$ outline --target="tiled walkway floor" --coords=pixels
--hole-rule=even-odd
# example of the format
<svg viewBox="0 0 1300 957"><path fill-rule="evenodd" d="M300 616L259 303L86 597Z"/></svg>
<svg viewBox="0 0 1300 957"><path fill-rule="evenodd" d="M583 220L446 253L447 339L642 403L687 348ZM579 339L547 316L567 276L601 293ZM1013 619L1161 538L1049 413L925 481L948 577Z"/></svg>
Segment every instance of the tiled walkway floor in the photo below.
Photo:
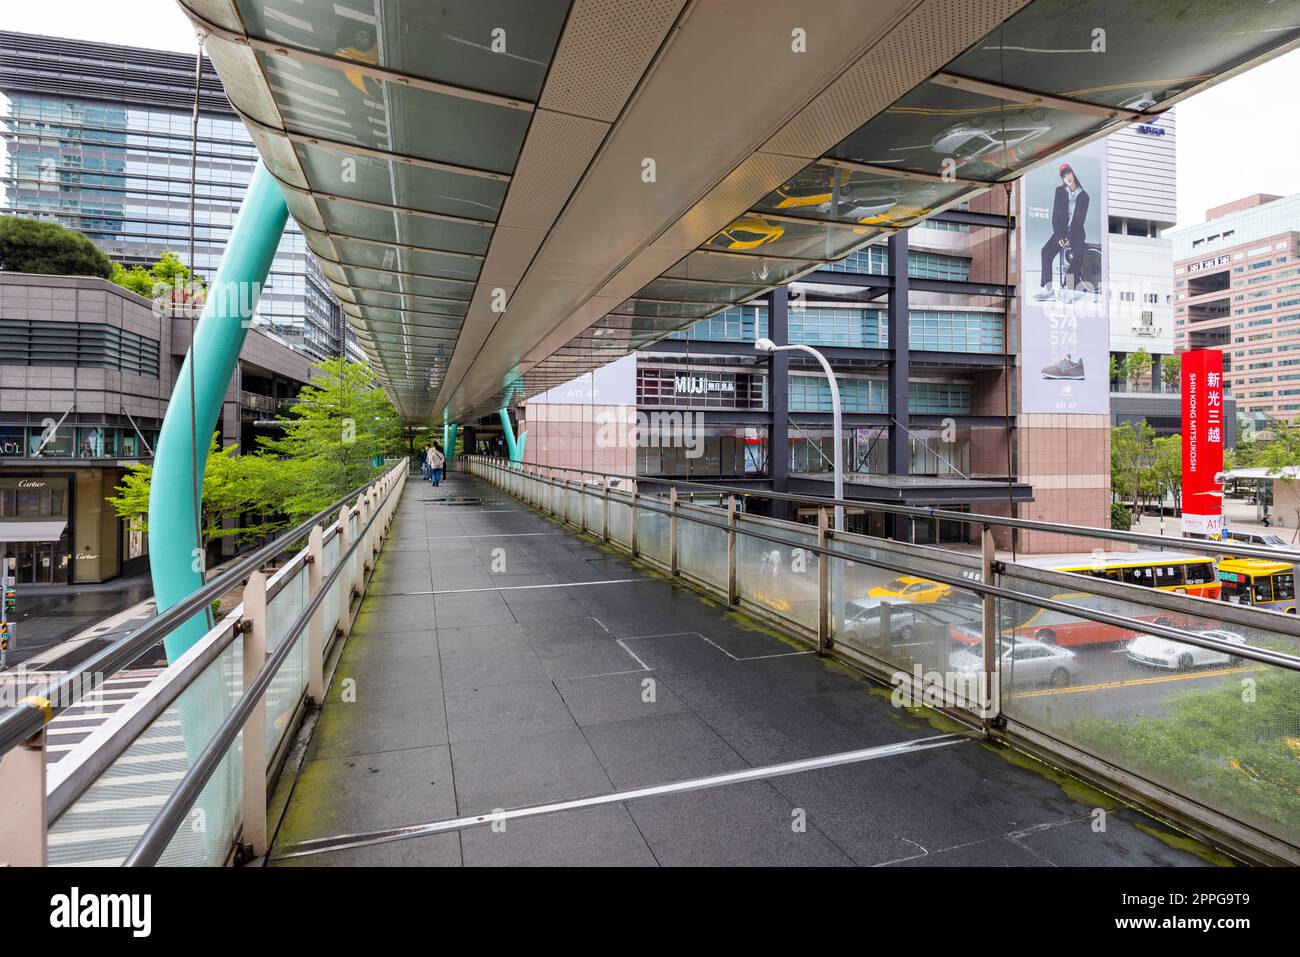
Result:
<svg viewBox="0 0 1300 957"><path fill-rule="evenodd" d="M272 848L271 862L301 841L591 796L937 735L931 723L891 706L887 693L583 539L470 476L455 473L439 488L410 481ZM1056 781L973 740L934 750L787 776L509 820L503 830L485 826L283 860L292 865L435 864L1125 865L1205 863L1161 839L1165 828L1128 808L1111 808L1103 833L1093 830L1093 805L1072 799ZM479 504L449 504L455 496L482 497Z"/></svg>

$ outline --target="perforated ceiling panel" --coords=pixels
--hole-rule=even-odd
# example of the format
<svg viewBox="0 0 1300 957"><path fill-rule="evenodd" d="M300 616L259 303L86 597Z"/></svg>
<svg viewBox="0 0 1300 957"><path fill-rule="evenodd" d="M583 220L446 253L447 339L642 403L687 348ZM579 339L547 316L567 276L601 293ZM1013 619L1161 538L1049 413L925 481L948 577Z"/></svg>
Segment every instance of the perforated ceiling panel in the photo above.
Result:
<svg viewBox="0 0 1300 957"><path fill-rule="evenodd" d="M547 84L538 104L545 109L614 123L664 41L668 31L685 5L684 0L578 0L574 5Z"/></svg>

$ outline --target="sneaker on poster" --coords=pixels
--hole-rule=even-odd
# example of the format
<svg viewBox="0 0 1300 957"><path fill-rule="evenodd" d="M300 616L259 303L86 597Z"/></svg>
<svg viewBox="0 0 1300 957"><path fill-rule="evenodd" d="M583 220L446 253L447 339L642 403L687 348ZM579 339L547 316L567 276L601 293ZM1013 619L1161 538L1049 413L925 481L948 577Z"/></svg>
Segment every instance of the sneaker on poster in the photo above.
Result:
<svg viewBox="0 0 1300 957"><path fill-rule="evenodd" d="M1074 379L1081 380L1085 378L1084 364L1081 359L1074 359L1068 354L1057 362L1042 369L1042 377L1046 379Z"/></svg>
<svg viewBox="0 0 1300 957"><path fill-rule="evenodd" d="M1049 283L1043 286L1033 295L1033 299L1037 301L1046 301L1055 298L1056 294L1055 283Z"/></svg>

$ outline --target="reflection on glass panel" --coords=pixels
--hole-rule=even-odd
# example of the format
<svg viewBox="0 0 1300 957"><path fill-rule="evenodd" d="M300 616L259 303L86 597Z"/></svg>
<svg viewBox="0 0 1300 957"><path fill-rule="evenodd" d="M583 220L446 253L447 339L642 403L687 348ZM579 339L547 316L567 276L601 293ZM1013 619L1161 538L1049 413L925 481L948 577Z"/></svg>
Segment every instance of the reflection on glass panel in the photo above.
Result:
<svg viewBox="0 0 1300 957"><path fill-rule="evenodd" d="M481 177L431 169L354 154L347 154L304 144L294 145L308 179L315 189L325 193L392 205L495 222L506 191L507 183Z"/></svg>
<svg viewBox="0 0 1300 957"><path fill-rule="evenodd" d="M937 184L815 164L808 167L756 205L758 210L812 218L890 227L907 226L968 191L969 187L953 184Z"/></svg>
<svg viewBox="0 0 1300 957"><path fill-rule="evenodd" d="M326 67L263 52L257 53L288 131L353 143L369 148L500 173L509 173L513 168L531 117L531 112L378 81Z"/></svg>
<svg viewBox="0 0 1300 957"><path fill-rule="evenodd" d="M464 301L468 302L473 291L473 285L465 282L447 281L376 270L348 269L349 286L369 290Z"/></svg>
<svg viewBox="0 0 1300 957"><path fill-rule="evenodd" d="M861 245L876 234L871 230L786 222L755 216L743 216L718 233L706 244L705 248L729 252L748 253L763 249L765 253L777 256L818 260L835 258L844 254L853 247Z"/></svg>
<svg viewBox="0 0 1300 957"><path fill-rule="evenodd" d="M344 263L416 273L424 276L476 280L479 272L481 260L477 259L411 250L371 243L351 242L334 238L333 245Z"/></svg>
<svg viewBox="0 0 1300 957"><path fill-rule="evenodd" d="M413 0L383 0L360 3L338 3L333 0L297 0L291 16L252 0L238 0L237 6L250 34L291 44L363 64L374 65L458 86L529 100L537 99L570 5L569 0L477 0L473 3L430 4ZM360 93L374 98L380 92L374 80L342 67L342 74Z"/></svg>
<svg viewBox="0 0 1300 957"><path fill-rule="evenodd" d="M455 317L463 317L467 311L467 305L462 302L446 302L418 297L359 290L353 290L359 305L391 310L406 310L419 314Z"/></svg>
<svg viewBox="0 0 1300 957"><path fill-rule="evenodd" d="M700 318L718 310L719 306L713 303L670 303L633 299L618 307L616 313L657 318L693 319Z"/></svg>
<svg viewBox="0 0 1300 957"><path fill-rule="evenodd" d="M836 158L933 174L950 172L957 177L988 181L998 179L1100 128L1105 122L1099 118L1011 102L933 84L923 83L836 146L830 154Z"/></svg>
<svg viewBox="0 0 1300 957"><path fill-rule="evenodd" d="M715 255L700 250L689 255L665 273L665 277L686 279L717 280L742 283L755 282L771 285L783 283L809 269L811 264L805 262L791 261L763 256Z"/></svg>
<svg viewBox="0 0 1300 957"><path fill-rule="evenodd" d="M1067 3L1031 3L950 65L950 73L1125 109L1146 110L1204 80L1300 37L1294 4L1230 0L1212 3L1169 3L1152 0L1079 0ZM1104 56L1094 51L1099 30L1104 30Z"/></svg>
<svg viewBox="0 0 1300 957"><path fill-rule="evenodd" d="M332 232L385 242L391 242L453 252L485 254L491 235L489 228L422 217L341 204L324 203L321 208L326 227Z"/></svg>
<svg viewBox="0 0 1300 957"><path fill-rule="evenodd" d="M695 302L730 303L750 298L763 290L764 286L753 284L719 284L694 282L664 278L660 278L650 283L641 290L639 295L647 298L672 301Z"/></svg>

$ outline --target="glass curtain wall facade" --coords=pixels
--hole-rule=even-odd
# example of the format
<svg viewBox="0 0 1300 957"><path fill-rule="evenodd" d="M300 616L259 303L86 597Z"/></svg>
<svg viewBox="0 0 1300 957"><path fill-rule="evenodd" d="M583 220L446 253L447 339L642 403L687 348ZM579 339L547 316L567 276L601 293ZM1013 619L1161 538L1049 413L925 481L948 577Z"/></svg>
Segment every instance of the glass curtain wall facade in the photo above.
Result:
<svg viewBox="0 0 1300 957"><path fill-rule="evenodd" d="M6 144L4 213L55 221L86 233L110 258L128 265L150 265L168 250L188 259L190 168L194 59L187 55L0 31L0 128ZM200 99L196 183L194 267L209 281L215 273L258 154L243 124L230 107L212 66L206 60ZM340 307L291 219L280 245L258 307L259 327L316 359L338 354L346 348L346 328Z"/></svg>

